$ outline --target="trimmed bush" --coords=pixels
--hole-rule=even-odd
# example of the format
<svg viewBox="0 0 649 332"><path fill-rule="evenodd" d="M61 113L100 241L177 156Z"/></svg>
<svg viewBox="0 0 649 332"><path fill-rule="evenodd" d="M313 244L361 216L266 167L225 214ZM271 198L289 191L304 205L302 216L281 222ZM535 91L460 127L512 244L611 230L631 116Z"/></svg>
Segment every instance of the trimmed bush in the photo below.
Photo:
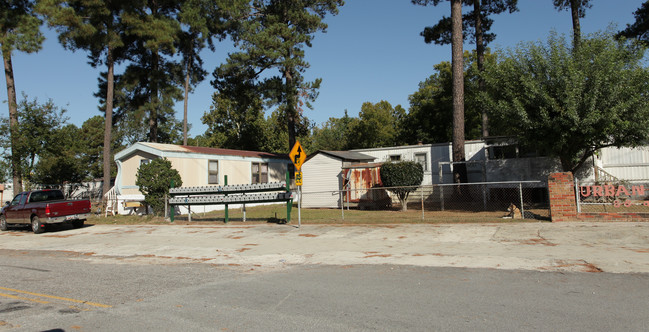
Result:
<svg viewBox="0 0 649 332"><path fill-rule="evenodd" d="M164 212L165 196L169 194L170 184L173 179L175 187L182 186L182 180L177 170L173 169L169 160L164 158L152 160L150 163L141 165L138 170L136 184L145 196L145 203L153 209L154 214L159 215Z"/></svg>
<svg viewBox="0 0 649 332"><path fill-rule="evenodd" d="M402 207L402 211L407 211L407 206L406 202L410 193L416 190L418 186L422 184L424 171L422 165L413 161L403 161L395 163L387 162L381 165L380 172L381 181L384 187L402 187L400 188L387 188L387 190L395 194L398 198Z"/></svg>

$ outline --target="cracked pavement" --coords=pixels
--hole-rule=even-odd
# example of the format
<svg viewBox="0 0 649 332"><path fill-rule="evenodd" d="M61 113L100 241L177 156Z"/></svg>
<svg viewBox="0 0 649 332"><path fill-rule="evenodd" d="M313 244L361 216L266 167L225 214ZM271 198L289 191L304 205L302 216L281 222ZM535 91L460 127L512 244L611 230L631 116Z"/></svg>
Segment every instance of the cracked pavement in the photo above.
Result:
<svg viewBox="0 0 649 332"><path fill-rule="evenodd" d="M338 225L278 225L274 224L182 225L93 225L78 229L64 229L36 235L26 230L16 229L0 233L0 249L58 251L77 253L79 259L95 262L120 262L126 264L158 263L168 264L194 262L257 269L275 269L290 265L335 265L384 264L506 269L517 270L640 273L649 273L649 223L512 223L493 224L411 224L342 226Z"/></svg>

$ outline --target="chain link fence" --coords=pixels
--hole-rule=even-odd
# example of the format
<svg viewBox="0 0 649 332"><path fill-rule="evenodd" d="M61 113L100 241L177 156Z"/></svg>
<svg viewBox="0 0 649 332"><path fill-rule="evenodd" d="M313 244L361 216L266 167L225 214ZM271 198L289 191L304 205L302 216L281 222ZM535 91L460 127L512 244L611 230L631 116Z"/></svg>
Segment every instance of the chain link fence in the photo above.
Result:
<svg viewBox="0 0 649 332"><path fill-rule="evenodd" d="M87 199L93 201L102 200L102 182L86 182L84 183L76 183L54 184L35 184L31 183L25 186L25 190L58 189L62 191L66 199Z"/></svg>
<svg viewBox="0 0 649 332"><path fill-rule="evenodd" d="M409 214L420 213L422 221L449 218L456 218L470 220L492 220L500 218L550 220L547 185L539 181L524 181L522 182L492 182L478 183L429 185L409 187L378 187L335 191L303 192L301 196L303 208L336 208L341 210L341 216L344 220L345 210L388 211L404 211L404 204Z"/></svg>
<svg viewBox="0 0 649 332"><path fill-rule="evenodd" d="M24 186L24 190L58 189L62 191L65 198L74 200L79 199L87 199L91 201L92 210L96 213L100 213L102 204L102 193L103 189L102 186L103 182L99 181L88 181L90 182L76 183L52 184L44 184L26 183Z"/></svg>

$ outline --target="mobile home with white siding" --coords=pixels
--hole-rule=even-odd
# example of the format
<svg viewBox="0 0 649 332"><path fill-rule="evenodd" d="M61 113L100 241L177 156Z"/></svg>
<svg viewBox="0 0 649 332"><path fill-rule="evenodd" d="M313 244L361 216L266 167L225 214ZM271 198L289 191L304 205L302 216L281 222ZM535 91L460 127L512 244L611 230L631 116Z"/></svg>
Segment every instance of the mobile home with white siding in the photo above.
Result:
<svg viewBox="0 0 649 332"><path fill-rule="evenodd" d="M546 157L541 157L519 150L515 140L505 137L496 137L483 140L465 141L465 158L468 162L467 166L469 182L539 181L545 183L549 174L562 171L558 159ZM621 148L611 147L603 148L584 164L583 168L576 176L583 181L595 181L597 173L602 171L611 177L626 181L638 181L649 180L649 145L633 148ZM407 160L425 162L423 185L446 183L452 183L452 169L449 163L452 158L452 143L447 143L351 150L375 157L377 162L382 162L392 160Z"/></svg>
<svg viewBox="0 0 649 332"><path fill-rule="evenodd" d="M515 143L508 139L499 137L491 140L473 140L465 142L465 159L467 163L468 178L470 182L491 182L536 180L545 181L549 172L558 170L558 163L552 159L540 157L521 157L518 152ZM405 146L351 150L375 157L377 162L394 161L400 160L417 161L421 163L424 168L424 176L423 185L442 184L452 183L453 179L452 168L450 164L452 157L452 143L440 143L438 144L425 144Z"/></svg>
<svg viewBox="0 0 649 332"><path fill-rule="evenodd" d="M622 147L624 148L608 147L600 150L595 156L595 160L594 165L602 169L611 175L619 179L627 181L644 181L649 180L649 146L642 146L634 148Z"/></svg>

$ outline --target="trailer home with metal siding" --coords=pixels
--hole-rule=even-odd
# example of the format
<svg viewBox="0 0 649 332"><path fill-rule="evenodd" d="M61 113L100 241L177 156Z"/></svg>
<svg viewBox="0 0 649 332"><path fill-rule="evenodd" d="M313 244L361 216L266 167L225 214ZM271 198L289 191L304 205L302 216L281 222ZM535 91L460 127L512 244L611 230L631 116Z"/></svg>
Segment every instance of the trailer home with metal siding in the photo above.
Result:
<svg viewBox="0 0 649 332"><path fill-rule="evenodd" d="M342 190L344 182L342 169L345 167L354 164L374 161L373 157L361 153L346 151L330 151L320 150L308 156L301 169L303 174L302 199L302 207L309 208L336 208L341 206L341 199L340 190Z"/></svg>

